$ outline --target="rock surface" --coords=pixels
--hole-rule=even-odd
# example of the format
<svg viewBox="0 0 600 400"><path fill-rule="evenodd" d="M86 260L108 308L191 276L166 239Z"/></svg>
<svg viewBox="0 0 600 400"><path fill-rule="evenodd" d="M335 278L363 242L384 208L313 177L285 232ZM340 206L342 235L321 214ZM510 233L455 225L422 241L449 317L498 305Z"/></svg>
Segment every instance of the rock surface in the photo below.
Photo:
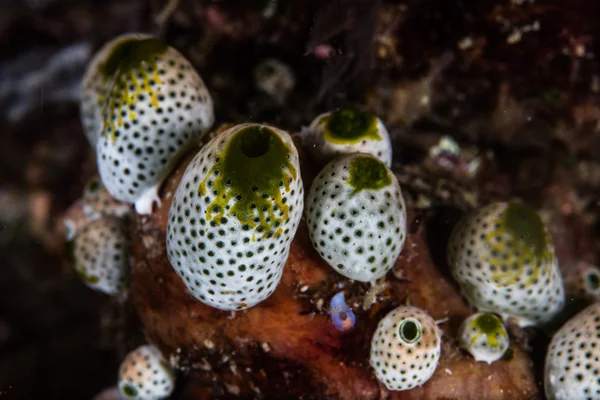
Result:
<svg viewBox="0 0 600 400"><path fill-rule="evenodd" d="M161 206L150 215L137 217L134 230L134 263L130 292L148 337L166 353L175 358L188 376L187 398L202 398L209 392L220 398L250 397L279 398L290 396L295 398L368 399L388 398L396 399L530 399L538 395L532 363L519 340L511 347L512 359L489 364L477 362L459 349L455 338L458 325L470 312L443 270L445 265L434 265L427 242L427 228L413 212L408 225L413 227L402 254L372 304L366 297L374 295L368 284L350 282L327 265L312 248L305 224L301 224L294 241L281 283L271 297L257 306L241 312L229 313L210 308L192 297L167 260L164 240L169 206L173 193L190 157L168 179L161 193ZM443 332L441 360L435 375L422 387L410 391L389 393L377 382L368 361L370 341L378 321L392 308L407 303L426 309L438 322ZM339 289L338 283L343 283L347 301L354 309L357 319L356 327L348 333L338 332L328 316L326 304ZM305 185L310 184L309 162L304 162Z"/></svg>

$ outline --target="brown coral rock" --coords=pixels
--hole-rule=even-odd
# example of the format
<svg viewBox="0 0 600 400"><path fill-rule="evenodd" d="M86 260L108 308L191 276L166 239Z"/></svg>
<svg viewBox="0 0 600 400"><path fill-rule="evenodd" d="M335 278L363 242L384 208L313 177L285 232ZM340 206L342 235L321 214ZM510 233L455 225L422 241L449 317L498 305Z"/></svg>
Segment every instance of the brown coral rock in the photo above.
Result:
<svg viewBox="0 0 600 400"><path fill-rule="evenodd" d="M272 296L257 306L242 312L230 313L210 308L188 294L183 283L168 262L165 246L165 233L169 208L172 196L190 158L188 156L165 183L161 196L162 204L151 216L137 216L134 231L134 264L132 273L131 298L140 315L148 337L175 360L188 377L182 398L190 399L211 398L398 399L530 399L538 396L530 359L517 344L512 347L514 357L509 361L500 361L493 364L477 363L458 348L454 337L457 326L469 313L468 307L461 299L455 287L433 262L426 244L426 229L422 224L410 235L393 272L387 275L386 282L371 286L346 280L327 265L312 248L305 225L301 224L294 241L281 283ZM368 360L370 341L378 321L391 309L406 302L424 309L440 322L444 334L441 360L435 375L422 387L407 392L388 392L377 382ZM340 333L334 327L327 314L328 301L339 289L340 282L357 317L357 324L350 333ZM364 301L368 295L376 302ZM311 180L305 175L305 185Z"/></svg>

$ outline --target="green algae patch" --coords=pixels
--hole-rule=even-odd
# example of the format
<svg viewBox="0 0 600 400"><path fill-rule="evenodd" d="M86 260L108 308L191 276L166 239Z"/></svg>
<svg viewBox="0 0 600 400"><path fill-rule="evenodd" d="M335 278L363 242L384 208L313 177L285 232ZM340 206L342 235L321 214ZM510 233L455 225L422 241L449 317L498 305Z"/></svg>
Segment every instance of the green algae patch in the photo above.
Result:
<svg viewBox="0 0 600 400"><path fill-rule="evenodd" d="M366 156L357 156L350 162L350 173L348 183L354 189L351 194L353 195L363 190L379 190L391 184L391 177L385 165L378 159L374 157L365 155Z"/></svg>
<svg viewBox="0 0 600 400"><path fill-rule="evenodd" d="M504 328L502 322L499 318L494 315L490 313L484 313L478 317L473 320L470 324L469 328L471 329L475 328L479 333L472 338L471 343L472 346L481 334L486 334L488 342L491 347L498 347L498 336L504 336Z"/></svg>
<svg viewBox="0 0 600 400"><path fill-rule="evenodd" d="M504 286L513 285L519 283L521 279L525 278L523 284L528 287L539 278L542 269L549 275L553 256L553 251L551 247L551 239L540 217L534 210L520 203L510 202L506 208L502 217L495 221L496 228L489 233L486 238L490 255L487 261L498 268L491 278L497 283Z"/></svg>
<svg viewBox="0 0 600 400"><path fill-rule="evenodd" d="M114 48L104 63L100 65L99 69L105 78L109 79L122 72L136 69L140 67L142 63L150 61L156 56L163 54L168 49L168 44L164 41L158 38L146 38L142 39L134 38L127 38L115 44Z"/></svg>
<svg viewBox="0 0 600 400"><path fill-rule="evenodd" d="M129 106L137 103L144 94L148 96L151 104L155 107L159 107L156 90L156 86L162 82L158 75L156 59L167 51L169 45L159 38L147 38L143 39L129 38L117 43L105 62L99 66L99 71L109 86L106 97L99 96L98 102L103 105L103 130L102 134L111 133L112 140L116 141L115 133L118 127L123 126L123 116L119 110L123 109L128 111L130 119L134 119L138 116Z"/></svg>
<svg viewBox="0 0 600 400"><path fill-rule="evenodd" d="M290 183L297 178L297 172L289 159L292 150L275 131L265 126L253 125L241 129L233 135L222 152L217 155L215 163L199 186L199 193L206 196L207 188L216 194L206 209L206 220L214 220L218 225L223 218L230 216L238 219L242 225L242 230L246 226L265 236L279 236L283 231L281 227L288 218L289 209L288 198L283 194L290 191Z"/></svg>
<svg viewBox="0 0 600 400"><path fill-rule="evenodd" d="M324 124L324 137L329 142L337 144L355 144L363 140L383 140L378 133L377 124L377 118L371 114L350 106L346 106L341 108L322 118L320 122Z"/></svg>
<svg viewBox="0 0 600 400"><path fill-rule="evenodd" d="M510 203L507 208L504 216L506 230L516 239L521 241L527 246L532 249L535 256L541 259L547 251L548 245L545 228L540 216L532 209L522 204L516 203Z"/></svg>

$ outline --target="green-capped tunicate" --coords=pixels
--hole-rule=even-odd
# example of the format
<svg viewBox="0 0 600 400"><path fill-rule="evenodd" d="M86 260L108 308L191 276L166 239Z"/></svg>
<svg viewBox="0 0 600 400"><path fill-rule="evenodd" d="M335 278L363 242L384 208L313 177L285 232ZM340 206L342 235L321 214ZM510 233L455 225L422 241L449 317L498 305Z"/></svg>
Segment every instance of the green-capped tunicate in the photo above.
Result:
<svg viewBox="0 0 600 400"><path fill-rule="evenodd" d="M289 134L274 127L258 124L242 124L233 127L216 137L203 147L190 163L176 191L171 205L167 229L167 247L169 260L193 296L212 307L225 310L240 310L254 306L269 297L278 285L303 209L303 189L297 150Z"/></svg>
<svg viewBox="0 0 600 400"><path fill-rule="evenodd" d="M392 268L403 247L406 237L406 214L405 205L400 186L395 176L383 162L372 155L356 153L339 157L329 163L317 176L314 180L307 198L306 211L309 234L313 245L320 255L326 261L339 273L354 280L369 282L381 278Z"/></svg>
<svg viewBox="0 0 600 400"><path fill-rule="evenodd" d="M509 337L502 321L500 318L491 313L475 313L463 321L459 328L458 335L459 345L473 356L476 361L486 362L490 364L502 358L509 346Z"/></svg>
<svg viewBox="0 0 600 400"><path fill-rule="evenodd" d="M356 153L364 153L371 154L381 160L390 168L392 160L392 149L390 137L382 121L375 115L352 106L346 106L333 111L322 114L315 118L306 130L305 143L310 154L319 162L324 164L341 155Z"/></svg>
<svg viewBox="0 0 600 400"><path fill-rule="evenodd" d="M549 322L563 307L565 300L563 281L560 273L551 238L539 215L529 207L517 202L499 202L484 207L463 218L455 228L450 238L448 248L448 260L451 271L469 302L479 310L493 312L501 315L505 318L512 317L523 327Z"/></svg>
<svg viewBox="0 0 600 400"><path fill-rule="evenodd" d="M84 78L82 90L81 115L86 135L97 151L98 167L102 181L111 195L118 200L134 204L138 213L147 214L158 199L157 191L159 184L185 149L195 144L208 131L214 120L212 99L200 77L192 65L182 54L158 37L141 34L126 34L115 39L103 46L93 59Z"/></svg>

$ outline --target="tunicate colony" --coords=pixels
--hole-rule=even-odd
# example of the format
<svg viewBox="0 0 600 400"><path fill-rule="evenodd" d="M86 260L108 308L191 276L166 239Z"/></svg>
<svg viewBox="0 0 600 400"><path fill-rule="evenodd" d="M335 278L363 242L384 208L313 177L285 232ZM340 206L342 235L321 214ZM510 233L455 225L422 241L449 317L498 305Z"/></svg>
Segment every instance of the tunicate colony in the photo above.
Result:
<svg viewBox="0 0 600 400"><path fill-rule="evenodd" d="M195 299L217 309L232 311L248 309L266 301L279 284L294 237L304 214L312 245L325 262L345 279L371 283L386 276L404 247L407 233L406 208L400 185L391 169L393 145L381 119L351 105L319 115L298 134L310 156L322 167L305 195L296 143L288 132L270 125L255 123L238 124L216 135L199 150L186 169L171 202L166 237L168 260ZM149 214L158 200L158 188L183 154L198 144L214 123L213 102L202 80L189 61L160 38L143 34L125 34L105 44L92 60L83 82L81 109L83 129L96 152L101 181L92 181L82 201L86 211L82 221L67 220L68 237L75 240L76 269L88 285L111 295L123 290L128 274L129 240L123 222L131 203L139 214ZM509 337L501 317L525 327L547 323L562 309L565 301L563 284L549 233L537 213L521 203L493 203L464 217L454 230L448 245L448 264L467 301L480 312L466 319L459 330L459 342L476 360L491 363L500 359L509 346ZM380 321L372 337L370 363L378 379L388 390L407 390L424 384L435 372L440 357L442 336L437 324L425 311L409 305L394 308ZM598 309L592 308L569 321L555 336L549 350L546 368L546 392L550 399L598 397L598 383L581 384L583 378L598 379L598 357L586 355L596 343L581 342L585 349L575 348L580 332L597 335ZM130 353L122 364L119 381L120 394L128 398L166 398L174 388L174 375L157 348L147 344ZM331 297L329 311L333 327L342 332L350 332L358 322L351 305L347 304L344 290ZM596 270L585 274L590 291L598 288ZM574 370L566 352L582 359ZM271 60L256 71L257 75L269 65L280 65Z"/></svg>

